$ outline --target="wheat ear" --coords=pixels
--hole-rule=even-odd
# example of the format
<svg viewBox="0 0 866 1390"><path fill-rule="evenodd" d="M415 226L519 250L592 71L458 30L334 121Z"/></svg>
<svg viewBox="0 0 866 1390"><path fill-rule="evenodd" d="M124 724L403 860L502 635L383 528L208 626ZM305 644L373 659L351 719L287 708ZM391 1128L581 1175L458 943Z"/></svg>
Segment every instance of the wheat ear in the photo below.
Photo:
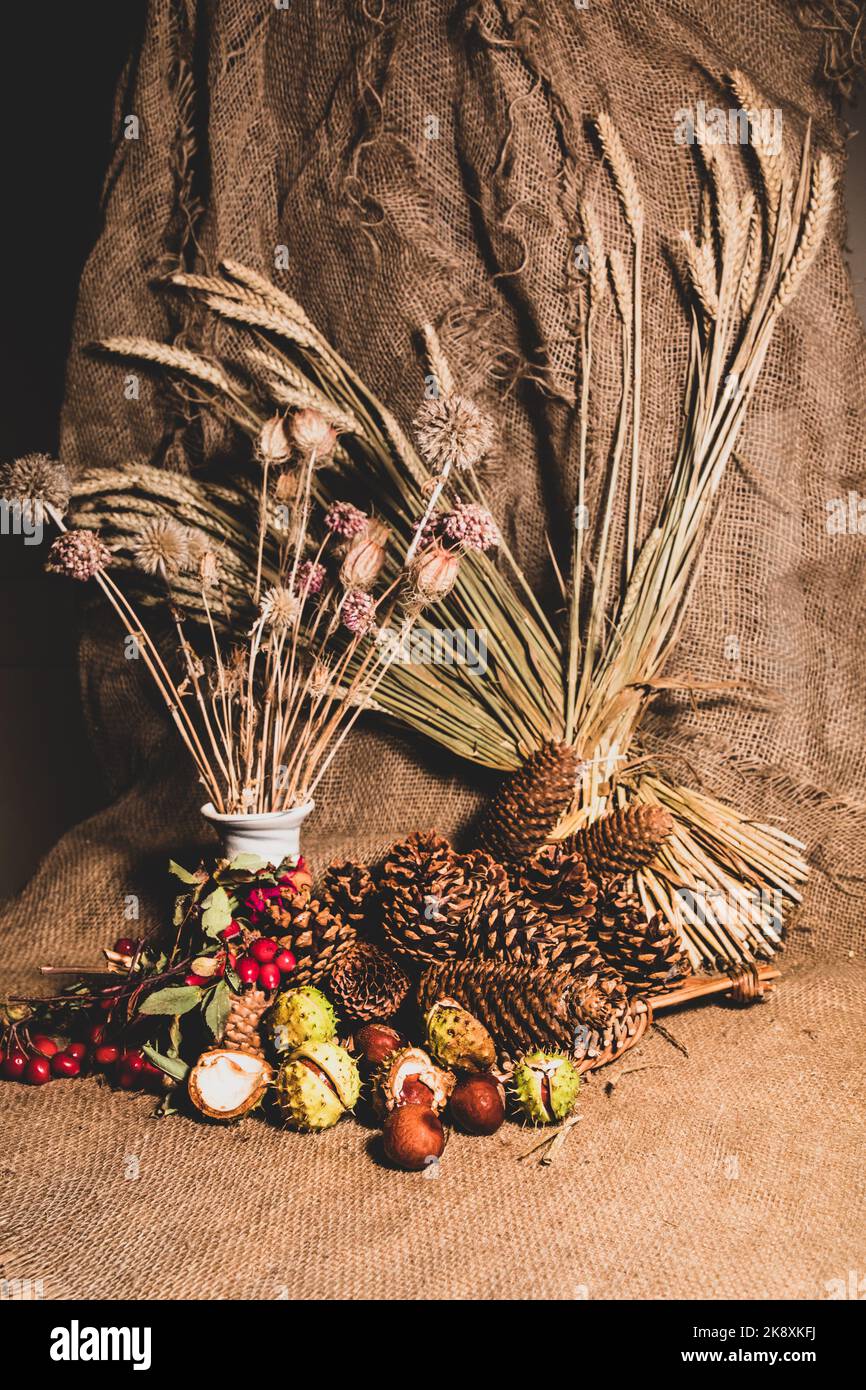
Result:
<svg viewBox="0 0 866 1390"><path fill-rule="evenodd" d="M634 169L626 153L620 136L609 114L601 111L594 119L604 154L612 174L628 226L636 239L640 236L643 226L643 206Z"/></svg>
<svg viewBox="0 0 866 1390"><path fill-rule="evenodd" d="M810 196L797 245L783 275L778 292L778 300L781 307L785 307L795 296L806 273L816 257L824 237L834 201L835 178L830 157L821 154L812 172Z"/></svg>
<svg viewBox="0 0 866 1390"><path fill-rule="evenodd" d="M116 337L99 341L98 347L119 356L135 357L179 370L231 394L233 389L231 380L215 363L190 351L173 347L150 340L130 337Z"/></svg>

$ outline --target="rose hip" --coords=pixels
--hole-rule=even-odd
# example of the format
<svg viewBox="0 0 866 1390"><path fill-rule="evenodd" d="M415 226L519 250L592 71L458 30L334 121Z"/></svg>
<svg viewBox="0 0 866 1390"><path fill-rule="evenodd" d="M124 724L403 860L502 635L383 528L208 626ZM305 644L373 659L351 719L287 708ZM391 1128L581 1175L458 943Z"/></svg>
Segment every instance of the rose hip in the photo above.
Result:
<svg viewBox="0 0 866 1390"><path fill-rule="evenodd" d="M54 1076L63 1078L79 1077L81 1069L80 1061L66 1052L60 1052L51 1057L51 1070Z"/></svg>
<svg viewBox="0 0 866 1390"><path fill-rule="evenodd" d="M116 940L112 949L115 953L126 956L130 956L134 955L139 943L130 938L123 937Z"/></svg>
<svg viewBox="0 0 866 1390"><path fill-rule="evenodd" d="M26 1054L19 1048L13 1048L4 1056L0 1070L4 1078L8 1080L21 1080L28 1062Z"/></svg>
<svg viewBox="0 0 866 1390"><path fill-rule="evenodd" d="M249 957L244 957L237 963L237 974L242 984L255 984L259 978L260 968L258 962Z"/></svg>
<svg viewBox="0 0 866 1390"><path fill-rule="evenodd" d="M66 1055L74 1058L80 1062L83 1061L87 1053L87 1045L83 1042L75 1041L68 1044L65 1050Z"/></svg>
<svg viewBox="0 0 866 1390"><path fill-rule="evenodd" d="M31 1045L34 1051L43 1057L50 1058L56 1054L59 1050L57 1042L49 1036L40 1034L36 1034L31 1037Z"/></svg>
<svg viewBox="0 0 866 1390"><path fill-rule="evenodd" d="M113 1065L118 1059L120 1055L120 1051L118 1047L107 1044L101 1044L95 1048L93 1055L93 1059L96 1065L102 1067Z"/></svg>
<svg viewBox="0 0 866 1390"><path fill-rule="evenodd" d="M261 964L258 977L258 984L261 989L267 992L274 990L279 986L281 978L281 974L276 964L272 963Z"/></svg>
<svg viewBox="0 0 866 1390"><path fill-rule="evenodd" d="M279 951L278 943L271 938L263 937L254 941L250 949L251 956L260 964L268 964L274 961Z"/></svg>
<svg viewBox="0 0 866 1390"><path fill-rule="evenodd" d="M287 974L292 972L296 967L297 962L293 953L287 949L283 949L278 953L274 959L273 964L276 965L281 974Z"/></svg>
<svg viewBox="0 0 866 1390"><path fill-rule="evenodd" d="M51 1079L51 1065L47 1057L41 1056L33 1056L28 1061L23 1073L23 1080L29 1085L44 1085Z"/></svg>

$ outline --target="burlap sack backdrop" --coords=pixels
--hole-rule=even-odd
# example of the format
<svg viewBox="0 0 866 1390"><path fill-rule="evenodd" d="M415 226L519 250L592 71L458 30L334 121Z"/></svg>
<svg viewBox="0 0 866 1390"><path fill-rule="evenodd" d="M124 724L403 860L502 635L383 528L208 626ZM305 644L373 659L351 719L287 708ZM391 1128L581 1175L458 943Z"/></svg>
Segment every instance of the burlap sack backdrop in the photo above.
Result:
<svg viewBox="0 0 866 1390"><path fill-rule="evenodd" d="M127 399L124 367L83 350L94 339L130 333L199 344L203 326L150 282L179 263L198 270L226 255L275 276L407 425L424 388L414 334L424 320L436 321L462 390L480 399L499 424L499 466L490 487L497 515L538 590L554 599L543 529L561 546L575 490L574 411L576 344L563 169L600 204L607 240L623 238L616 202L585 126L588 114L609 108L638 171L647 213L643 458L652 504L670 467L679 416L688 332L668 247L696 218L699 181L694 151L674 143L675 113L700 101L728 105L722 74L741 67L783 118L793 148L811 116L816 144L844 162L843 139L829 100L812 85L821 46L784 1L525 0L275 3L152 0L141 42L118 88L115 149L104 191L104 225L82 279L63 420L62 455L70 466L155 458L182 469L231 446L209 419L187 415L162 384L142 372L140 399ZM300 1293L447 1294L447 1269L460 1267L459 1296L620 1294L812 1293L856 1256L837 1232L858 1230L846 1193L849 1160L838 1147L807 1226L784 1251L754 1260L768 1191L788 1181L797 1210L815 1153L802 1151L801 1134L832 1147L849 1108L812 1104L796 1118L800 1083L784 1069L808 1023L827 1017L839 1082L845 1073L840 1007L863 987L849 966L843 989L806 982L742 1019L707 1011L687 1026L702 1056L676 1083L662 1071L644 1105L636 1093L621 1138L618 1181L602 1191L590 1156L607 1151L602 1079L591 1094L592 1149L573 1148L587 1209L618 1214L615 1243L587 1246L573 1214L564 1245L540 1262L531 1256L574 1182L570 1163L532 1186L541 1205L533 1221L508 1214L517 1173L512 1154L460 1140L438 1194L408 1201L424 1252L397 1244L394 1177L368 1163L362 1134L350 1125L310 1142L247 1126L247 1159L279 1165L304 1201L304 1230L282 1234L279 1260L263 1235L240 1262L230 1217L207 1207L206 1251L168 1253L146 1280L124 1254L104 1277L86 1261L89 1284L104 1296L263 1292L270 1278ZM669 706L652 716L652 745L685 776L807 840L814 874L793 941L842 956L864 944L864 537L827 532L828 501L863 489L865 347L843 261L841 211L819 261L778 332L730 474L676 661L677 671L709 681L743 675L784 694L781 707L735 701ZM97 949L121 927L125 895L142 894L144 929L156 925L158 863L196 833L199 794L141 678L122 658L120 633L105 616L84 648L82 685L97 742L119 800L60 844L5 919L4 961L16 967ZM355 737L321 789L305 846L319 862L335 848L371 854L414 827L463 827L488 779L378 727ZM68 1143L79 1198L104 1177L99 1154L142 1115L88 1084L64 1089L60 1123L85 1119L92 1137ZM148 1140L178 1180L237 1161L231 1138L177 1121ZM133 1183L127 1216L97 1226L101 1240L145 1255L167 1210ZM601 481L619 370L612 351L604 355L593 402L593 487ZM322 1276L281 1273L286 1249L303 1256L309 1230L335 1235L327 1198L340 1188L339 1253L321 1251ZM63 1248L22 1255L16 1269L54 1272L53 1292L87 1292ZM722 1195L721 1218L710 1214L723 1153L749 1150L751 1168ZM49 1123L59 1087L13 1097L26 1118L37 1104ZM476 1259L433 1256L471 1222ZM660 1066L685 1061L655 1037L643 1047ZM363 1280L389 1248L397 1282ZM733 1129L715 1115L718 1095L732 1098ZM743 1049L713 1063L720 1032ZM669 1112L669 1139L657 1144L660 1109Z"/></svg>

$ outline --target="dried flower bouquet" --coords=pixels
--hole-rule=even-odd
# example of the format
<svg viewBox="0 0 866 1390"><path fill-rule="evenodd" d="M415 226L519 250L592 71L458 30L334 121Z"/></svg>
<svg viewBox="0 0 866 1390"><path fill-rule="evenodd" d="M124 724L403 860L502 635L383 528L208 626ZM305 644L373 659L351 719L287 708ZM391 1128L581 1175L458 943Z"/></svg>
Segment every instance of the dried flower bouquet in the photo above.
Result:
<svg viewBox="0 0 866 1390"><path fill-rule="evenodd" d="M471 760L502 770L516 769L547 741L563 741L578 751L582 768L572 810L552 832L559 839L619 804L660 804L674 816L674 833L635 881L648 913L659 910L680 929L693 963L744 962L772 955L781 938L780 899L797 900L807 871L800 844L780 830L757 824L707 795L669 782L636 743L642 716L658 691L677 686L661 674L676 642L714 502L780 314L793 299L820 246L834 199L830 159L813 155L807 133L796 175L784 152L765 149L753 124L761 197L739 192L734 160L720 146L701 150L707 173L699 239L682 234L690 291L690 352L680 442L659 512L648 527L639 513L643 210L634 171L611 119L600 115L596 130L622 205L628 249L604 247L593 207L575 203L590 255L589 281L580 287L579 456L575 515L584 516L597 309L611 289L621 328L622 389L601 516L592 539L582 525L575 529L570 579L562 585L570 608L564 641L540 606L503 539L501 568L485 551L494 534L478 470L490 441L489 426L474 404L460 395L432 327L424 331L440 395L424 403L416 423L417 451L394 419L318 331L297 303L252 270L227 261L220 276L175 275L172 282L253 339L244 356L249 385L203 356L139 339L112 339L104 348L158 363L192 382L199 397L254 433L267 417L255 394L285 407L315 407L345 432L334 461L363 481L404 550L418 591L442 598L437 622L486 629L490 650L486 680L462 667L392 663L377 682L375 706ZM135 533L127 514L128 480L98 495L107 477L101 470L77 486L81 524L109 521L121 551ZM253 569L248 542L231 523L226 528L227 561L242 589ZM210 506L211 489L192 478L173 478L179 506L201 514ZM146 509L164 483L140 468L133 485L137 503ZM246 498L224 484L213 495L233 519ZM615 554L612 517L622 501L626 519L624 553ZM742 74L733 75L733 87L746 110L761 104ZM266 535L257 562L273 565L274 540ZM458 568L451 553L455 547L466 553Z"/></svg>

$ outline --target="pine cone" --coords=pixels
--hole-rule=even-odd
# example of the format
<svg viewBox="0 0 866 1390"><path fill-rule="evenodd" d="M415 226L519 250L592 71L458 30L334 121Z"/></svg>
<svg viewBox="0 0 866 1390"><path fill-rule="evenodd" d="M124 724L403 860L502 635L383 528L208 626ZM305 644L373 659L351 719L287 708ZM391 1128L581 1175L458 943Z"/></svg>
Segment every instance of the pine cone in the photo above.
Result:
<svg viewBox="0 0 866 1390"><path fill-rule="evenodd" d="M517 965L490 960L465 960L433 966L426 971L419 985L418 1000L421 1011L426 1014L441 997L455 999L488 1029L500 1050L517 1055L533 1047L569 1049L572 1042L573 1027L570 1002L574 987L574 978L567 967L552 971L543 966Z"/></svg>
<svg viewBox="0 0 866 1390"><path fill-rule="evenodd" d="M551 933L559 937L577 934L584 937L595 916L598 888L582 856L565 849L561 843L542 848L521 870L518 881L521 892L546 915Z"/></svg>
<svg viewBox="0 0 866 1390"><path fill-rule="evenodd" d="M660 912L649 921L640 899L628 890L620 877L607 880L601 891L596 922L596 939L600 950L611 967L617 970L630 991L651 992L674 986L691 973L691 964L674 926L664 920Z"/></svg>
<svg viewBox="0 0 866 1390"><path fill-rule="evenodd" d="M360 930L368 923L370 912L376 898L376 886L369 867L350 860L332 862L325 872L322 899L324 903L333 913Z"/></svg>
<svg viewBox="0 0 866 1390"><path fill-rule="evenodd" d="M670 812L660 805L634 804L626 808L615 810L576 832L564 843L568 849L583 855L590 871L598 875L628 873L650 863L674 829L674 821Z"/></svg>
<svg viewBox="0 0 866 1390"><path fill-rule="evenodd" d="M483 813L477 833L477 845L507 867L522 866L546 842L554 828L574 799L579 763L574 746L549 741L528 757L521 768L507 777Z"/></svg>
<svg viewBox="0 0 866 1390"><path fill-rule="evenodd" d="M360 943L341 955L326 981L326 988L342 1019L358 1023L385 1021L398 1010L410 987L410 980L394 958L376 946L368 943Z"/></svg>
<svg viewBox="0 0 866 1390"><path fill-rule="evenodd" d="M271 910L270 919L281 946L294 953L297 964L291 975L292 986L319 982L334 965L341 954L357 943L357 933L355 927L316 899L311 898L303 905L282 910Z"/></svg>
<svg viewBox="0 0 866 1390"><path fill-rule="evenodd" d="M399 955L424 962L453 958L465 952L464 934L470 920L506 883L504 872L486 856L477 853L461 856L454 853L447 841L434 832L426 834L416 832L392 848L383 869L380 891L383 930L387 942Z"/></svg>
<svg viewBox="0 0 866 1390"><path fill-rule="evenodd" d="M258 1056L263 1056L259 1027L261 1018L271 1003L264 991L254 988L242 994L231 993L230 998L230 1010L221 1044L225 1048L231 1048Z"/></svg>
<svg viewBox="0 0 866 1390"><path fill-rule="evenodd" d="M529 900L514 892L507 891L493 899L491 903L472 915L464 936L465 948L463 954L508 961L514 964L547 962L554 942L547 934L545 917Z"/></svg>
<svg viewBox="0 0 866 1390"><path fill-rule="evenodd" d="M562 1050L577 1058L583 1071L613 1058L641 1037L652 1017L641 1000L629 1001L623 995L613 999L597 983L575 974L569 966L554 969L480 960L451 962L430 967L421 978L418 993L419 1008L426 1013L440 997L453 998L471 1012L493 1036L507 1071L509 1060L531 1049Z"/></svg>

